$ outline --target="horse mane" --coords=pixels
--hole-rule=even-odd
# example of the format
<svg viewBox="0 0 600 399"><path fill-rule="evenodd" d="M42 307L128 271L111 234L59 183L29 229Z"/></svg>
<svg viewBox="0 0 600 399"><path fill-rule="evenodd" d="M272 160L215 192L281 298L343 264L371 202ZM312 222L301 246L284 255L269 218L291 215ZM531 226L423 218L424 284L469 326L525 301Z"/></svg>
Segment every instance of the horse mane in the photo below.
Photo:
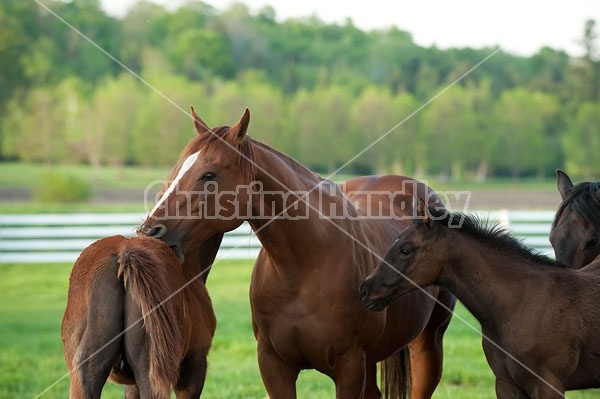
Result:
<svg viewBox="0 0 600 399"><path fill-rule="evenodd" d="M237 167L238 171L246 181L250 182L255 179L256 171L256 166L254 161L255 157L252 144L254 141L247 134L244 138L237 148L237 149L227 142L226 136L231 127L229 126L221 126L210 129L209 133L198 135L189 142L182 152L180 159L184 159L188 156L201 150L205 152L217 151L221 151L226 147L236 152L237 156Z"/></svg>
<svg viewBox="0 0 600 399"><path fill-rule="evenodd" d="M288 165L294 172L299 173L305 173L313 177L317 180L325 180L319 174L311 170L301 163L292 157L262 142L252 140L252 144L274 154Z"/></svg>
<svg viewBox="0 0 600 399"><path fill-rule="evenodd" d="M483 219L476 215L470 215L460 212L451 212L446 209L438 209L434 207L429 207L429 213L435 223L441 226L454 229L482 243L487 244L496 249L505 253L524 258L535 263L551 266L558 266L557 262L549 257L526 245L498 223Z"/></svg>
<svg viewBox="0 0 600 399"><path fill-rule="evenodd" d="M560 205L556 213L552 226L553 230L555 228L563 212L566 208L579 215L583 218L591 222L596 228L600 228L600 182L581 182L572 187L566 197Z"/></svg>

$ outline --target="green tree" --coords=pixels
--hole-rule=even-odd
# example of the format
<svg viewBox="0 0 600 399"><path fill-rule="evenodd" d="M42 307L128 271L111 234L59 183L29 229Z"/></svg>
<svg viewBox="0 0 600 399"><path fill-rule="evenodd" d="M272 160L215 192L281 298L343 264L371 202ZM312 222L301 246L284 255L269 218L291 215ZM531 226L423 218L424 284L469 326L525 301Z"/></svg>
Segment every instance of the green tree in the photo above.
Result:
<svg viewBox="0 0 600 399"><path fill-rule="evenodd" d="M473 93L469 90L459 86L455 86L439 97L421 112L421 131L424 139L428 143L427 150L428 161L431 172L450 175L453 180L463 179L467 165L476 161L480 155L478 151L472 151L481 143L474 108Z"/></svg>
<svg viewBox="0 0 600 399"><path fill-rule="evenodd" d="M550 124L558 110L558 105L554 97L540 92L531 92L521 88L503 92L494 110L494 119L499 139L495 155L495 161L498 166L505 169L514 177L518 177L525 173L534 174L542 176L554 168L558 161L556 152L552 151L554 146L553 139L549 134Z"/></svg>
<svg viewBox="0 0 600 399"><path fill-rule="evenodd" d="M410 116L419 106L415 98L408 93L402 92L394 95L388 90L377 87L370 87L361 94L352 105L352 122L358 130L355 151L374 145L356 162L362 162L378 173L412 173L418 169L421 162L421 147L416 136L418 120L417 116Z"/></svg>
<svg viewBox="0 0 600 399"><path fill-rule="evenodd" d="M180 152L193 136L193 127L189 106L194 103L201 114L202 105L198 105L200 99L208 101L202 86L190 82L179 76L164 76L156 88L162 95L158 95L145 89L135 114L131 134L131 158L134 163L145 165L151 165L170 166L177 159Z"/></svg>
<svg viewBox="0 0 600 399"><path fill-rule="evenodd" d="M584 36L582 41L582 45L585 51L584 58L590 79L589 86L589 100L596 102L600 102L600 45L598 42L599 35L596 31L596 20L590 19L585 22L584 31Z"/></svg>
<svg viewBox="0 0 600 399"><path fill-rule="evenodd" d="M90 127L86 124L85 111L88 101L84 95L89 89L85 83L80 79L74 76L71 76L61 81L53 90L58 99L55 105L58 114L58 118L62 119L59 126L62 126L62 134L63 140L62 145L67 149L60 161L72 164L88 161L85 134Z"/></svg>
<svg viewBox="0 0 600 399"><path fill-rule="evenodd" d="M160 47L164 41L167 33L169 14L165 8L148 1L137 1L129 10L121 22L122 31L123 37L128 38L122 42L122 44L119 49L120 60L130 69L139 74L142 72L143 64L143 56L145 49L153 47Z"/></svg>
<svg viewBox="0 0 600 399"><path fill-rule="evenodd" d="M175 38L170 52L176 72L180 73L192 80L198 80L213 75L220 76L226 78L232 78L235 72L235 65L233 60L232 53L225 38L217 32L210 30L191 28L182 32Z"/></svg>
<svg viewBox="0 0 600 399"><path fill-rule="evenodd" d="M28 162L43 162L48 164L59 163L63 160L67 152L65 145L64 128L65 120L57 104L53 88L47 87L30 90L27 96L22 102L15 100L8 104L7 116L3 119L4 143L5 155L11 158L15 157L20 160Z"/></svg>
<svg viewBox="0 0 600 399"><path fill-rule="evenodd" d="M99 0L75 0L68 2L54 0L45 4L47 7L66 21L81 33L81 35L38 5L38 22L39 35L47 38L54 43L48 56L52 59L54 67L50 79L46 84L54 84L70 75L76 75L86 82L93 83L98 82L102 77L117 73L121 68L95 46L97 46L113 56L118 56L121 42L120 27L118 21L107 15L101 10Z"/></svg>
<svg viewBox="0 0 600 399"><path fill-rule="evenodd" d="M142 104L142 100L148 89L144 86L131 75L124 73L115 78L109 78L95 90L88 107L85 119L88 127L85 131L86 155L87 161L97 169L104 164L122 166L128 162L134 162L132 152L132 134L135 122L134 116Z"/></svg>
<svg viewBox="0 0 600 399"><path fill-rule="evenodd" d="M339 166L347 161L356 149L348 135L351 125L350 111L351 97L344 87L337 86L317 88L312 91L300 91L295 95L290 104L290 118L296 122L291 128L292 135L297 139L298 159L310 167L323 173L332 172Z"/></svg>
<svg viewBox="0 0 600 399"><path fill-rule="evenodd" d="M600 169L600 135L600 108L597 103L589 102L581 104L569 125L569 131L562 136L562 143L564 147L566 162L566 167L569 172L574 174L581 175L588 179L594 178Z"/></svg>

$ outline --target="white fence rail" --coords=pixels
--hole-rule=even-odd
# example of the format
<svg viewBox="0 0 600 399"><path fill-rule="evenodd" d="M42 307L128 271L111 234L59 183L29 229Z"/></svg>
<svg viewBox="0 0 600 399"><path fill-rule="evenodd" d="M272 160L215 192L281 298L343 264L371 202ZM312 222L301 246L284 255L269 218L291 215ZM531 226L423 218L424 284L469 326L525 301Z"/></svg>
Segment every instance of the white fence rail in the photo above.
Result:
<svg viewBox="0 0 600 399"><path fill-rule="evenodd" d="M145 218L144 214L117 213L113 214L46 214L24 215L0 215L0 263L49 263L74 262L83 249L94 241L102 237L119 234L127 236L134 234L136 228ZM528 245L552 256L553 252L549 242L548 237L554 215L554 211L519 211L497 210L499 211L477 212L482 216L499 222ZM261 247L259 240L252 233L248 224L245 223L237 229L225 235L217 257L223 259L250 259L256 257Z"/></svg>
<svg viewBox="0 0 600 399"><path fill-rule="evenodd" d="M119 234L126 236L134 235L136 228L145 220L146 214L116 213L118 214L46 214L24 215L0 215L0 263L51 263L74 262L82 250L96 240L102 237ZM255 258L260 250L261 244L253 234L248 224L244 224L237 229L225 235L217 257L223 259L238 259Z"/></svg>

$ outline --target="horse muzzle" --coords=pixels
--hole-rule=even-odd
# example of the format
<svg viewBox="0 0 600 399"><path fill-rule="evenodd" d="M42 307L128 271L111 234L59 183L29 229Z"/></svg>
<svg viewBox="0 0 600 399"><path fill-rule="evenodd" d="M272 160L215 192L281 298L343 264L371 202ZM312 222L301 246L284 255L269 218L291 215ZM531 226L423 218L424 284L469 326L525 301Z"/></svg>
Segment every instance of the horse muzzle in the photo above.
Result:
<svg viewBox="0 0 600 399"><path fill-rule="evenodd" d="M150 237L159 239L164 236L167 232L167 227L163 224L147 225L149 224L143 223L137 230L138 235Z"/></svg>
<svg viewBox="0 0 600 399"><path fill-rule="evenodd" d="M372 278L371 278L364 281L361 285L359 290L361 301L369 310L376 311L383 311L389 303L393 301L394 293L398 290L393 287L388 287L379 283Z"/></svg>
<svg viewBox="0 0 600 399"><path fill-rule="evenodd" d="M166 237L168 229L164 224L153 224L143 223L137 230L137 234L141 236L145 236L153 238L160 239L169 245L169 246L178 258L182 264L184 259L183 254L179 240L171 240Z"/></svg>

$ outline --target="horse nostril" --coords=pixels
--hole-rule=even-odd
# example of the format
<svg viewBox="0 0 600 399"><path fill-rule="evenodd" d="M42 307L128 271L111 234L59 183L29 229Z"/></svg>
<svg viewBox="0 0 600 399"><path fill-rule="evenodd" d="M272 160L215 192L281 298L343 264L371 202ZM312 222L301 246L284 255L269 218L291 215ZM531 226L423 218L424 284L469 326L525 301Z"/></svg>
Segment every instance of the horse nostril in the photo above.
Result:
<svg viewBox="0 0 600 399"><path fill-rule="evenodd" d="M159 238L165 235L167 231L167 227L165 225L161 224L157 224L157 225L150 227L145 227L147 228L142 227L141 232L148 237Z"/></svg>
<svg viewBox="0 0 600 399"><path fill-rule="evenodd" d="M368 284L368 280L362 283L359 290L360 296L360 297L363 302L367 300L369 296L369 290L367 286Z"/></svg>

